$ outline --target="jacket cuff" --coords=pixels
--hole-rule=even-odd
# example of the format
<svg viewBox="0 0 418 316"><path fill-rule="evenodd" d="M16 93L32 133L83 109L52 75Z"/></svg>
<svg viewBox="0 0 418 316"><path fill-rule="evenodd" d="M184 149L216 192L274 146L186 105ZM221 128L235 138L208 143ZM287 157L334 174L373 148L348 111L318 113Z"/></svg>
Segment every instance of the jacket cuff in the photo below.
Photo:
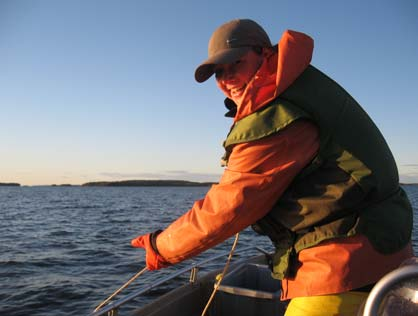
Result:
<svg viewBox="0 0 418 316"><path fill-rule="evenodd" d="M162 230L158 230L150 234L150 244L152 248L157 255L161 256L159 252L157 247L156 240L157 236L162 232Z"/></svg>

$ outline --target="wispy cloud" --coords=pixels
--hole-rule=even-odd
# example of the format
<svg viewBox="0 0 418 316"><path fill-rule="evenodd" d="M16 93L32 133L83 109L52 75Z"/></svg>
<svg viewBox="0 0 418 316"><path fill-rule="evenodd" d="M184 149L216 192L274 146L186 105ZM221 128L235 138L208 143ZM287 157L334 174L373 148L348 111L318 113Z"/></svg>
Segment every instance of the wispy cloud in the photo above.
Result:
<svg viewBox="0 0 418 316"><path fill-rule="evenodd" d="M418 183L418 164L405 164L399 166L399 170L400 182L405 183Z"/></svg>
<svg viewBox="0 0 418 316"><path fill-rule="evenodd" d="M412 175L401 174L400 177L400 182L403 183L418 183L418 174Z"/></svg>
<svg viewBox="0 0 418 316"><path fill-rule="evenodd" d="M221 174L209 173L196 173L185 170L165 170L167 171L155 172L134 172L130 173L110 172L103 172L98 175L98 180L108 181L131 180L135 179L138 180L144 179L145 180L184 180L200 182L218 182L220 178ZM400 177L400 181L403 183L418 183L418 164L401 165L399 169Z"/></svg>

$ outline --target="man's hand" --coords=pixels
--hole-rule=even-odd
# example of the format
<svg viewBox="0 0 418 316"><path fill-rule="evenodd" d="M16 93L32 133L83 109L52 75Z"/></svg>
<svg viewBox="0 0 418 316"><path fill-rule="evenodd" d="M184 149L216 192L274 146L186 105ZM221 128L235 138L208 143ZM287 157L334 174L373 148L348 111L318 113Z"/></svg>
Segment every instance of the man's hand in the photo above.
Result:
<svg viewBox="0 0 418 316"><path fill-rule="evenodd" d="M137 237L131 240L131 244L133 247L145 249L146 253L146 265L149 270L157 270L166 267L170 265L162 256L160 256L156 247L156 237L161 231L156 232L140 236Z"/></svg>

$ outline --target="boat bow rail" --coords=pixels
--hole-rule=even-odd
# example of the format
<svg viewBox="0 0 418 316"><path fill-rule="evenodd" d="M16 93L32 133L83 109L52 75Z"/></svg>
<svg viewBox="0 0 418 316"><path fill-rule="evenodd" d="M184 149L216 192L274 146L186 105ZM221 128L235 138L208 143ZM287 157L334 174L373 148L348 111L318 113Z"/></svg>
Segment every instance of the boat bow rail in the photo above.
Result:
<svg viewBox="0 0 418 316"><path fill-rule="evenodd" d="M190 271L190 283L194 283L197 279L198 269L203 266L211 262L221 258L229 255L230 252L228 251L211 257L192 264L190 266L186 267L174 272L168 276L160 279L156 281L151 284L144 286L130 294L118 300L112 302L93 313L89 314L89 316L96 316L105 315L112 316L117 315L119 308L127 303L140 296L163 284L168 282ZM248 246L236 250L235 253L244 253L250 251L257 251L269 257L270 253L262 248L255 246Z"/></svg>
<svg viewBox="0 0 418 316"><path fill-rule="evenodd" d="M382 313L384 315L417 315L418 309L418 264L406 265L394 270L386 275L374 286L367 299L362 316L371 316L382 315L381 309L387 302L388 296L396 297L397 302L392 302L393 306L396 310L395 314L389 310ZM402 311L398 308L406 308L409 310ZM405 282L410 283L409 286L405 286ZM390 306L384 307L390 309ZM403 299L403 302L398 301Z"/></svg>

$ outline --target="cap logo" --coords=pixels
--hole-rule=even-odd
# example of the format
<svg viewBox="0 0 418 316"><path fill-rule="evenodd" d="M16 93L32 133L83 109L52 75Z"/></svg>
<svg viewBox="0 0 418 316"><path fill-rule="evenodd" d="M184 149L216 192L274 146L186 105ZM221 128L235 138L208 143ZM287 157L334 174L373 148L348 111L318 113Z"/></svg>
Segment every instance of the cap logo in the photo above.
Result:
<svg viewBox="0 0 418 316"><path fill-rule="evenodd" d="M230 45L232 44L230 43L239 40L236 38L230 38L232 39L227 39L226 42L229 47Z"/></svg>

